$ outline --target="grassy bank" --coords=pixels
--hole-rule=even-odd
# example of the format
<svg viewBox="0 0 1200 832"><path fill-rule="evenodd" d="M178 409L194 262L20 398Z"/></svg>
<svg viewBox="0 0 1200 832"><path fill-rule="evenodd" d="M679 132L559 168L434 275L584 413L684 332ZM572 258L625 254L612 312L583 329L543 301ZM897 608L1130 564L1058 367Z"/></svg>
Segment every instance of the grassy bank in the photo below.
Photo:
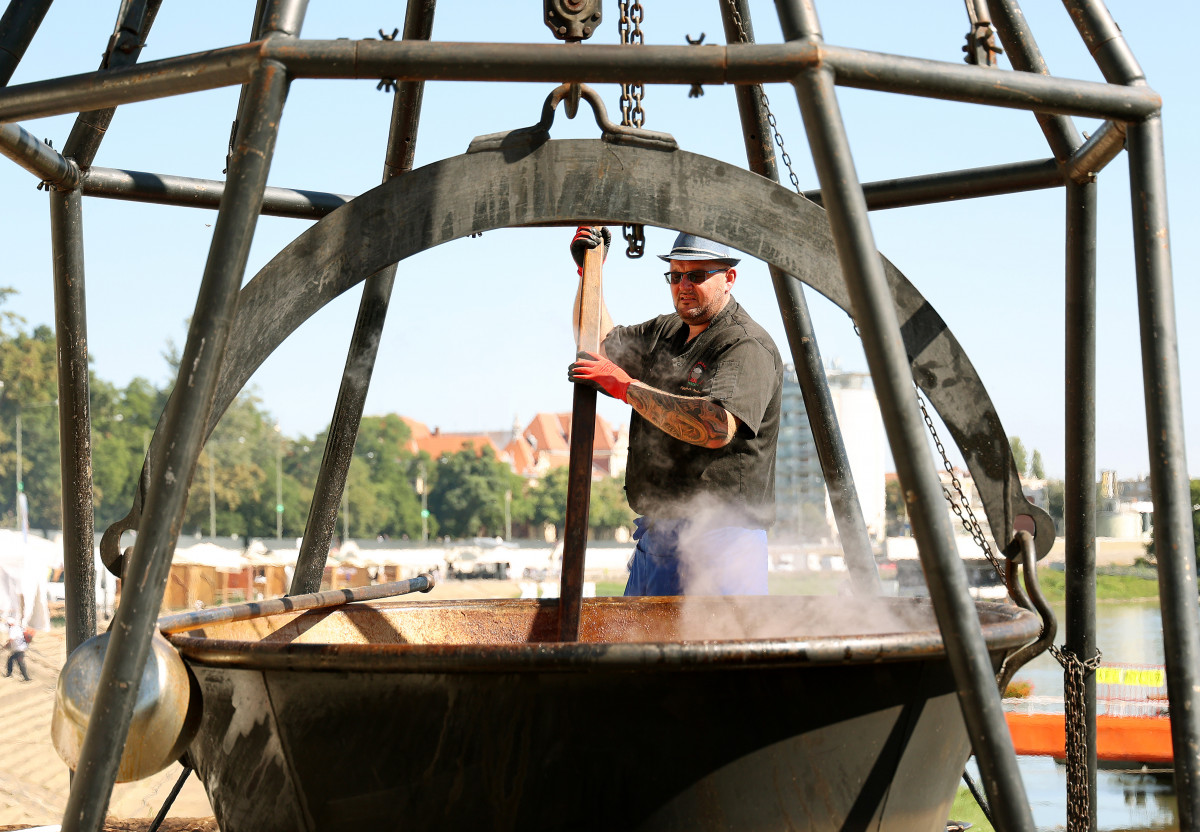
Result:
<svg viewBox="0 0 1200 832"><path fill-rule="evenodd" d="M1120 601L1149 600L1158 601L1158 583L1156 579L1130 575L1099 573L1096 580L1096 596L1098 601ZM1065 573L1044 567L1038 570L1038 580L1043 592L1050 603L1062 603L1065 598Z"/></svg>
<svg viewBox="0 0 1200 832"><path fill-rule="evenodd" d="M965 821L972 824L971 828L972 832L994 832L994 827L989 823L980 807L966 786L960 785L955 797L950 814L950 819L957 821Z"/></svg>

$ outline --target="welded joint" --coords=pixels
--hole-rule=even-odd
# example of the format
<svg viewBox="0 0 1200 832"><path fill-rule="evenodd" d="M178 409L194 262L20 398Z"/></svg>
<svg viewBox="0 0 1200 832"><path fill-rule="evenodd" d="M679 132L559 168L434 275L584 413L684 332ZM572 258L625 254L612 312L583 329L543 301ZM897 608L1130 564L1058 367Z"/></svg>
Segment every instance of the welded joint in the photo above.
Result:
<svg viewBox="0 0 1200 832"><path fill-rule="evenodd" d="M53 148L49 140L41 140L17 124L0 124L0 154L6 156L39 179L38 189L74 190L80 185L80 170L74 160L64 157Z"/></svg>
<svg viewBox="0 0 1200 832"><path fill-rule="evenodd" d="M1075 151L1065 165L1065 174L1075 184L1086 184L1095 181L1095 176L1125 148L1127 123L1119 121L1107 121Z"/></svg>

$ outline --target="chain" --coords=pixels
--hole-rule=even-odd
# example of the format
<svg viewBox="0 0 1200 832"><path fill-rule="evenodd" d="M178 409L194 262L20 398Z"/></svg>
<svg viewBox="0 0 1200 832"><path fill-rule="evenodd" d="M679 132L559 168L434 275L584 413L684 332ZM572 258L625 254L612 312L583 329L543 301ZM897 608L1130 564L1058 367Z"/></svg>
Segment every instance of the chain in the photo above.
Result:
<svg viewBox="0 0 1200 832"><path fill-rule="evenodd" d="M620 17L618 26L622 45L644 45L644 34L641 27L644 17L643 5L637 0L621 0L619 5L620 9ZM622 125L640 128L645 125L645 113L643 105L644 87L643 83L621 84L620 106L622 115ZM631 259L639 259L644 255L645 247L644 226L639 224L629 224L622 227L623 236L627 243L626 256Z"/></svg>
<svg viewBox="0 0 1200 832"><path fill-rule="evenodd" d="M642 4L636 0L621 0L620 5L619 31L622 45L644 45L644 34L640 25L644 19L644 10ZM644 94L644 83L621 84L622 91L620 101L622 116L622 125L642 128L645 121L645 112L642 102Z"/></svg>
<svg viewBox="0 0 1200 832"><path fill-rule="evenodd" d="M1087 832L1090 825L1090 794L1088 772L1087 739L1087 725L1085 707L1085 677L1088 670L1093 672L1101 665L1102 653L1098 649L1095 656L1083 662L1071 651L1051 645L1048 650L1064 668L1064 698L1066 731L1068 832Z"/></svg>
<svg viewBox="0 0 1200 832"><path fill-rule="evenodd" d="M996 571L1002 582L1006 584L1005 572L985 536L959 480L955 475L952 464L927 409L926 403L918 387L916 393L922 415L928 430L942 459L945 470L949 473L952 485L957 495L957 500L943 484L942 488L945 499L949 502L951 509Z"/></svg>
<svg viewBox="0 0 1200 832"><path fill-rule="evenodd" d="M793 169L792 161L785 148L783 138L778 128L777 121L770 107L769 100L765 90L765 86L761 84L757 86L763 108L766 114L768 123L772 131L774 141L779 148L781 158L787 169L789 178L794 189L798 194L801 190L799 180ZM740 43L748 43L749 39L744 26L743 20L737 7L736 0L727 0L731 13L731 17L738 30Z"/></svg>

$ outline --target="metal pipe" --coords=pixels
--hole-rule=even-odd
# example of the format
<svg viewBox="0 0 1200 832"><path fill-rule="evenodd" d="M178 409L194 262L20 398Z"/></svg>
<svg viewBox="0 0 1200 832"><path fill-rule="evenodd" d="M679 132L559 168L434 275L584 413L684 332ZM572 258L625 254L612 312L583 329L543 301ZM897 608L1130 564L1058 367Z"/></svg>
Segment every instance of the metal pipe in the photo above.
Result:
<svg viewBox="0 0 1200 832"><path fill-rule="evenodd" d="M921 59L828 46L822 49L822 63L834 68L837 84L845 86L1051 113L1131 120L1148 116L1161 110L1161 98L1146 87L1144 93L1127 94L1134 90L1126 87L1126 94L1117 94L1117 87L1092 82L1046 77L1030 73L1007 73L988 68L945 63Z"/></svg>
<svg viewBox="0 0 1200 832"><path fill-rule="evenodd" d="M11 0L0 20L0 88L7 85L50 7L53 0Z"/></svg>
<svg viewBox="0 0 1200 832"><path fill-rule="evenodd" d="M772 264L769 269L827 489L830 499L853 589L860 595L879 595L882 591L877 567L837 415L833 403L809 308L800 281ZM741 85L735 90L750 170L776 182L780 181L772 143L771 129L761 87ZM727 42L754 43L753 27L747 0L719 0Z"/></svg>
<svg viewBox="0 0 1200 832"><path fill-rule="evenodd" d="M862 339L912 523L928 587L957 686L961 709L995 817L1006 832L1035 829L977 614L969 593L966 572L958 555L923 422L912 389L912 377L897 318L867 214L829 69L819 68L799 75L794 84L825 198L831 228L854 313ZM776 0L784 38L820 37L814 9L802 0Z"/></svg>
<svg viewBox="0 0 1200 832"><path fill-rule="evenodd" d="M961 199L1021 192L1062 186L1064 182L1062 169L1054 159L1045 159L886 180L862 184L862 190L869 211L953 201ZM823 204L820 189L803 191L801 195L818 204Z"/></svg>
<svg viewBox="0 0 1200 832"><path fill-rule="evenodd" d="M1151 484L1154 504L1154 541L1158 564L1160 598L1180 829L1195 829L1200 822L1200 608L1197 597L1196 558L1185 444L1172 277L1161 119L1153 118L1129 126L1128 141L1136 271Z"/></svg>
<svg viewBox="0 0 1200 832"><path fill-rule="evenodd" d="M118 21L101 64L101 70L110 70L135 64L141 52L162 0L137 0L124 5L124 14ZM63 155L74 160L82 168L90 167L115 113L115 107L79 113L63 148Z"/></svg>
<svg viewBox="0 0 1200 832"><path fill-rule="evenodd" d="M117 613L92 712L103 717L90 720L63 820L64 832L96 832L103 822L135 702L137 688L169 574L171 554L177 540L188 491L205 432L223 352L236 309L238 291L246 265L288 86L285 67L267 60L254 74L248 111L252 116L236 149L229 174L229 193L218 215L175 390L165 415L165 432L172 440L150 460L150 486L136 542L126 568L123 597ZM305 0L291 0L304 9Z"/></svg>
<svg viewBox="0 0 1200 832"><path fill-rule="evenodd" d="M289 596L235 605L183 612L158 619L157 627L165 635L181 632L199 627L244 620L286 612L325 608L361 601L374 600L418 592L428 592L437 584L432 574L424 573L414 578L360 587Z"/></svg>
<svg viewBox="0 0 1200 832"><path fill-rule="evenodd" d="M1192 513L1183 428L1182 401L1171 267L1164 153L1161 118L1155 115L1127 127L1135 254L1151 484L1154 503L1154 542L1159 565L1159 586L1174 756L1175 780L1180 828L1189 830L1200 824L1200 605L1198 601ZM1104 4L1095 0L1063 0L1068 11L1106 79L1144 89L1145 75Z"/></svg>
<svg viewBox="0 0 1200 832"><path fill-rule="evenodd" d="M81 187L84 195L107 198L188 207L218 209L225 190L226 182L137 171L92 167L82 172ZM262 211L264 215L317 220L350 201L353 196L268 186L264 193ZM1 136L5 127L0 127Z"/></svg>
<svg viewBox="0 0 1200 832"><path fill-rule="evenodd" d="M638 77L645 83L694 84L750 84L788 81L807 68L825 64L836 70L837 83L847 86L1041 111L1125 120L1139 119L1160 111L1161 99L1153 90L995 70L822 45L803 39L793 43L696 48L688 46L648 46L633 50L613 45L576 45L567 50L552 44L490 44L360 40L310 41L252 43L118 69L32 83L0 90L0 122L61 114L244 83L258 62L270 59L284 64L293 77L538 82L570 80L616 83Z"/></svg>
<svg viewBox="0 0 1200 832"><path fill-rule="evenodd" d="M1144 85L1145 75L1140 65L1125 41L1120 29L1103 3L1095 0L1063 0L1064 5L1102 73L1109 82L1115 84Z"/></svg>
<svg viewBox="0 0 1200 832"><path fill-rule="evenodd" d="M81 74L8 87L0 91L0 123L53 115L72 114L91 109L98 109L245 83L260 63L262 43L251 43L109 70Z"/></svg>
<svg viewBox="0 0 1200 832"><path fill-rule="evenodd" d="M56 329L61 481L62 487L64 575L66 608L66 647L68 654L96 633L94 534L88 349L85 295L82 197L79 191L51 189L50 194L50 223L52 240Z"/></svg>
<svg viewBox="0 0 1200 832"><path fill-rule="evenodd" d="M1066 188L1065 356L1065 439L1066 445L1064 510L1065 530L1065 646L1068 653L1085 663L1096 655L1095 517L1096 495L1095 401L1096 397L1096 328L1097 184L1069 182ZM1087 758L1086 785L1089 795L1096 795L1096 691L1094 670L1084 669L1084 700ZM1096 829L1096 800L1089 800L1088 829Z"/></svg>
<svg viewBox="0 0 1200 832"><path fill-rule="evenodd" d="M1052 158L871 182L862 185L869 210L877 210L1058 187L1064 184L1062 170ZM225 186L223 181L91 166L80 174L80 185L85 196L199 208L218 209ZM264 215L317 220L349 202L354 196L306 190L269 187L265 191L262 210ZM811 201L821 204L821 191L817 189L801 192ZM1080 161L1080 170L1095 163ZM0 125L0 143L6 129ZM406 83L400 84L400 94L405 89Z"/></svg>
<svg viewBox="0 0 1200 832"><path fill-rule="evenodd" d="M80 177L78 167L28 131L16 124L0 124L0 153L12 160L42 181L70 190L78 186Z"/></svg>
<svg viewBox="0 0 1200 832"><path fill-rule="evenodd" d="M305 41L269 46L263 52L285 63L297 77L520 81L557 80L618 83L636 77L647 83L755 84L790 80L805 70L822 64L834 67L837 83L842 85L1017 108L1124 119L1143 117L1159 110L1162 100L1150 90L1138 91L1092 82L995 71L991 69L830 46L807 37L784 45L731 45L723 47L653 46L631 51L620 46L588 45L565 50L549 44L467 44L445 43L412 44L371 40Z"/></svg>
<svg viewBox="0 0 1200 832"><path fill-rule="evenodd" d="M1015 70L1049 76L1050 72L1023 14L1017 0L990 0L993 23L1011 63ZM1065 163L1083 141L1073 122L1066 116L1035 112L1036 117L1057 160Z"/></svg>
<svg viewBox="0 0 1200 832"><path fill-rule="evenodd" d="M1067 175L1070 180L1081 184L1094 181L1096 175L1125 148L1127 126L1124 122L1107 121L1076 150L1067 163Z"/></svg>
<svg viewBox="0 0 1200 832"><path fill-rule="evenodd" d="M295 595L319 589L358 433L397 270L395 263L366 279L322 460L318 474L289 594ZM385 155L383 181L410 171L413 164L424 86L423 81L407 81L399 84L394 94L391 127ZM404 40L426 40L431 36L436 0L409 0L403 34Z"/></svg>

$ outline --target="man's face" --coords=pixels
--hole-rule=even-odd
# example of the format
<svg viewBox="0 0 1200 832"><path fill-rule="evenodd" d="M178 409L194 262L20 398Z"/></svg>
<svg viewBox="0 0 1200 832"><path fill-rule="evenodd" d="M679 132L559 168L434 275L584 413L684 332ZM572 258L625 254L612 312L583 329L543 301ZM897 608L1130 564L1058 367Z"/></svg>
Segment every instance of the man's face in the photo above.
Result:
<svg viewBox="0 0 1200 832"><path fill-rule="evenodd" d="M718 261L691 261L671 260L670 271L674 273L721 270L717 273L712 274L702 283L694 283L685 276L679 283L670 285L675 310L684 322L694 326L708 323L723 309L736 278L736 273L734 269Z"/></svg>

